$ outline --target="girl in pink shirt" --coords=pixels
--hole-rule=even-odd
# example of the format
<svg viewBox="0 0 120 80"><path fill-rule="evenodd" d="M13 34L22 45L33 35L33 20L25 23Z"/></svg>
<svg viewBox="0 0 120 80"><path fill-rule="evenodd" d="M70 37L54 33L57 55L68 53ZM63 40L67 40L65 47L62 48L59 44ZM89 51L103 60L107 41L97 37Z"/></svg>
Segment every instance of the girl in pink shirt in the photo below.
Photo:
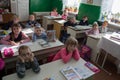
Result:
<svg viewBox="0 0 120 80"><path fill-rule="evenodd" d="M73 37L69 37L66 42L65 45L66 43L66 47L61 49L55 56L53 59L53 61L60 59L62 59L64 63L67 63L72 57L76 60L79 60L80 59L80 55L78 49L77 50L78 41Z"/></svg>
<svg viewBox="0 0 120 80"><path fill-rule="evenodd" d="M16 45L20 45L18 44L24 43L30 41L30 38L25 34L20 30L22 30L20 24L16 23L18 24L13 24L11 28L12 32L7 35L7 36L2 39L1 40L2 45L3 44L15 46Z"/></svg>
<svg viewBox="0 0 120 80"><path fill-rule="evenodd" d="M57 8L54 8L53 11L52 10L50 15L53 16L58 16Z"/></svg>
<svg viewBox="0 0 120 80"><path fill-rule="evenodd" d="M62 19L67 20L68 15L68 11L66 10L64 10L62 15Z"/></svg>

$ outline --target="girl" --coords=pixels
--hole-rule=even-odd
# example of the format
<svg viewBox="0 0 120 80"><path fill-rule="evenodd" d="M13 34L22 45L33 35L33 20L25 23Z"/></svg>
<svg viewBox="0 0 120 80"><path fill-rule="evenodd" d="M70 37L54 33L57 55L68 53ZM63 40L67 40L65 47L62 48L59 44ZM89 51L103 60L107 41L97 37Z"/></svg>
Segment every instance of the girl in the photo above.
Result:
<svg viewBox="0 0 120 80"><path fill-rule="evenodd" d="M65 45L66 43L66 47L61 49L55 56L53 59L53 61L57 60L62 58L63 62L66 63L73 57L75 60L79 60L80 59L80 55L78 49L77 50L78 41L73 37L69 37L66 42Z"/></svg>
<svg viewBox="0 0 120 80"><path fill-rule="evenodd" d="M106 33L108 30L108 21L104 21L102 24L102 26L100 28L100 32L102 33Z"/></svg>
<svg viewBox="0 0 120 80"><path fill-rule="evenodd" d="M7 36L2 39L1 40L2 45L3 44L15 46L16 45L21 45L19 44L24 43L30 41L30 38L25 34L21 31L21 27L20 24L13 24L13 26L11 28L12 32L7 35Z"/></svg>
<svg viewBox="0 0 120 80"><path fill-rule="evenodd" d="M57 8L54 8L53 11L51 11L50 15L53 16L58 16Z"/></svg>
<svg viewBox="0 0 120 80"><path fill-rule="evenodd" d="M99 34L99 30L97 22L93 22L95 23L93 24L92 29L91 29L87 31L86 32L87 35L92 34L97 35L95 34Z"/></svg>
<svg viewBox="0 0 120 80"><path fill-rule="evenodd" d="M42 27L36 26L34 29L34 33L32 38L33 42L37 40L35 39L44 39L46 42L47 38L47 34L46 34L44 29Z"/></svg>
<svg viewBox="0 0 120 80"><path fill-rule="evenodd" d="M27 46L23 45L22 47L21 45L18 51L19 53L18 59L16 65L16 69L18 77L23 78L25 75L25 70L31 68L32 68L32 70L36 73L38 73L40 70L39 64L37 60L34 56L34 55L31 51L31 49Z"/></svg>
<svg viewBox="0 0 120 80"><path fill-rule="evenodd" d="M68 11L66 10L64 10L62 15L62 19L67 20L68 15Z"/></svg>
<svg viewBox="0 0 120 80"><path fill-rule="evenodd" d="M34 15L30 15L29 17L29 21L28 19L26 26L28 28L36 26L42 26L35 20L35 16Z"/></svg>

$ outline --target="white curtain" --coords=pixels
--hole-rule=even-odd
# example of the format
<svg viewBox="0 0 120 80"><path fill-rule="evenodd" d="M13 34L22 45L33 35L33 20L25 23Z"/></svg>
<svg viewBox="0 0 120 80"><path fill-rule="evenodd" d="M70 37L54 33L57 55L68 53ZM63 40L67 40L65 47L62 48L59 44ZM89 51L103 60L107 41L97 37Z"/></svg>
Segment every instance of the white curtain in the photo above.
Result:
<svg viewBox="0 0 120 80"><path fill-rule="evenodd" d="M62 0L63 4L63 10L66 6L69 7L77 7L77 9L79 9L80 1L82 0Z"/></svg>
<svg viewBox="0 0 120 80"><path fill-rule="evenodd" d="M114 0L113 2L111 11L113 14L120 13L120 0Z"/></svg>

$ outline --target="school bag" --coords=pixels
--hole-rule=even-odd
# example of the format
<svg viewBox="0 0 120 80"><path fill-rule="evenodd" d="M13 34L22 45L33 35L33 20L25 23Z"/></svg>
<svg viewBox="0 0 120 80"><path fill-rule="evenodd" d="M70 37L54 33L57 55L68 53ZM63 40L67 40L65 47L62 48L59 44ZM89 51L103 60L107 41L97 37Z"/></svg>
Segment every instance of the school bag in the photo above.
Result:
<svg viewBox="0 0 120 80"><path fill-rule="evenodd" d="M1 71L4 67L5 65L5 61L4 63L3 59L0 58L0 69Z"/></svg>
<svg viewBox="0 0 120 80"><path fill-rule="evenodd" d="M12 48L5 48L3 51L4 56L7 57L11 57L15 54L14 53Z"/></svg>
<svg viewBox="0 0 120 80"><path fill-rule="evenodd" d="M90 47L86 45L82 45L80 51L80 55L84 60L89 61L90 61L91 53L91 48Z"/></svg>

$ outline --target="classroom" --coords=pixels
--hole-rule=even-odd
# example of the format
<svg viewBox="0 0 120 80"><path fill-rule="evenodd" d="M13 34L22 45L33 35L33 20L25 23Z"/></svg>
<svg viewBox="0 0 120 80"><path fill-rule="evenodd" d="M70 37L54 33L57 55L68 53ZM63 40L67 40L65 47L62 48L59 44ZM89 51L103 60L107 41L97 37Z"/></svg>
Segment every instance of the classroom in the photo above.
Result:
<svg viewBox="0 0 120 80"><path fill-rule="evenodd" d="M120 7L120 0L0 0L0 80L120 80Z"/></svg>

